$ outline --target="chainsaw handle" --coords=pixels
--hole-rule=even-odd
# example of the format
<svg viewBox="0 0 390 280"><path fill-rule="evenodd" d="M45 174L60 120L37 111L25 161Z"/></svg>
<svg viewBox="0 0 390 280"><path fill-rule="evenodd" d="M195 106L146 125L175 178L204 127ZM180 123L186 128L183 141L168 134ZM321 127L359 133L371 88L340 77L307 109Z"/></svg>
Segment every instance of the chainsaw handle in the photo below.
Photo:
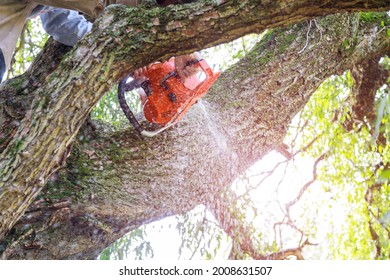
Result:
<svg viewBox="0 0 390 280"><path fill-rule="evenodd" d="M206 75L208 79L210 76L214 76L214 72L213 71L207 63L203 58L199 59L193 60L187 62L185 66L185 67L189 66L200 67Z"/></svg>
<svg viewBox="0 0 390 280"><path fill-rule="evenodd" d="M193 89L191 90L194 92L200 92L205 90L206 87L206 91L210 86L208 85L210 80L215 80L219 76L219 72L214 73L213 71L204 59L200 59L195 66L196 67L200 67L205 74L206 76L206 78L202 81Z"/></svg>
<svg viewBox="0 0 390 280"><path fill-rule="evenodd" d="M166 90L168 89L168 85L166 82L169 78L174 77L179 77L179 76L176 70L175 71L169 72L160 82L160 86L162 87ZM205 73L208 79L209 76L209 72L208 74L201 65L200 62L205 60L202 58L200 59L196 59L186 62L185 66L183 67L192 66L197 67L201 67ZM207 67L209 68L207 64L206 62Z"/></svg>
<svg viewBox="0 0 390 280"><path fill-rule="evenodd" d="M205 59L201 58L200 59L196 59L192 60L186 62L185 67L191 66L196 64Z"/></svg>
<svg viewBox="0 0 390 280"><path fill-rule="evenodd" d="M202 58L200 59L192 60L187 62L185 66L185 67L189 66L200 67L207 76L207 79L210 75L213 76L214 74L212 70L205 60Z"/></svg>

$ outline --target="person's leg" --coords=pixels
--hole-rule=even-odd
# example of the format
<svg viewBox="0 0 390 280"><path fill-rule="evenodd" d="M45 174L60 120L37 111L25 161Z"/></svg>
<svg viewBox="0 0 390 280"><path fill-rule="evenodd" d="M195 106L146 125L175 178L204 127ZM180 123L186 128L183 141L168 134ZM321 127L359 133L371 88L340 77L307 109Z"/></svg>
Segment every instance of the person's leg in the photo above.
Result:
<svg viewBox="0 0 390 280"><path fill-rule="evenodd" d="M105 4L105 0L34 0L34 2L47 6L66 9L71 10L76 10L81 12L93 18L95 18L104 10Z"/></svg>
<svg viewBox="0 0 390 280"><path fill-rule="evenodd" d="M19 38L26 20L31 13L31 11L38 5L26 0L7 0L2 2L0 6L0 49L2 53L3 57L3 69L1 70L3 75L5 71L9 66L11 61L12 55L15 49L18 38Z"/></svg>
<svg viewBox="0 0 390 280"><path fill-rule="evenodd" d="M72 46L88 32L92 29L92 23L88 22L85 18L76 11L58 8L50 8L44 13L40 15L43 27L47 33L53 37L57 41L68 46Z"/></svg>
<svg viewBox="0 0 390 280"><path fill-rule="evenodd" d="M113 4L122 4L132 6L136 6L143 0L89 0L85 1L65 0L33 0L36 2L42 4L50 4L51 8L45 10L48 10L40 16L43 24L43 27L47 33L54 37L55 40L66 45L72 46L89 31L91 30L92 26L84 17L73 10L83 10L87 7L88 10L93 10L98 4L105 6ZM70 9L56 8L52 7L66 7Z"/></svg>
<svg viewBox="0 0 390 280"><path fill-rule="evenodd" d="M142 0L34 0L34 2L44 5L72 10L77 10L93 18L95 18L103 11L106 6L113 4L122 4L132 6L136 6L140 4Z"/></svg>

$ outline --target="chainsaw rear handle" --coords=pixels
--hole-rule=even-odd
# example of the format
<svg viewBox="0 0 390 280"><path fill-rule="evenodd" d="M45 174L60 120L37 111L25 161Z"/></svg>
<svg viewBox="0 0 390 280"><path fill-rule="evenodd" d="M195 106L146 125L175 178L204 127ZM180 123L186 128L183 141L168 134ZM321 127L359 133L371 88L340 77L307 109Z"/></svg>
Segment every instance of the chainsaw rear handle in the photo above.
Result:
<svg viewBox="0 0 390 280"><path fill-rule="evenodd" d="M213 77L214 75L214 73L210 67L207 63L203 58L199 59L193 60L187 62L185 66L185 67L190 66L192 66L198 68L200 67L206 75L206 81L210 76ZM160 82L160 86L167 90L168 86L166 82L169 78L174 77L179 77L177 71L173 71L166 75ZM202 85L203 82L202 82L193 90L195 90L199 89Z"/></svg>
<svg viewBox="0 0 390 280"><path fill-rule="evenodd" d="M185 67L190 66L191 66L198 63L203 60L205 59L201 58L200 59L196 59L192 60L186 62Z"/></svg>
<svg viewBox="0 0 390 280"><path fill-rule="evenodd" d="M213 71L204 59L201 59L194 63L195 68L196 67L200 67L202 70L206 75L206 76L205 80L199 83L199 85L197 85L193 91L199 91L206 83L210 78L214 78L215 75Z"/></svg>
<svg viewBox="0 0 390 280"><path fill-rule="evenodd" d="M193 66L198 68L199 67L205 72L208 77L209 77L210 73L212 77L213 73L213 71L212 70L205 60L203 58L199 59L193 60L187 62L185 66L185 67L189 66Z"/></svg>

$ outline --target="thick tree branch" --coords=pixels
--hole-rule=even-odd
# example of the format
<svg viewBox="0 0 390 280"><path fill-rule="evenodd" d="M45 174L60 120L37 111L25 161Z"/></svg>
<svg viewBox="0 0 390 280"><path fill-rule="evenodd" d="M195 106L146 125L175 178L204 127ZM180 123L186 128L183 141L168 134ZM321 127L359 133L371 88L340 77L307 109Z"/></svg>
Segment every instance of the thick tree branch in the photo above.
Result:
<svg viewBox="0 0 390 280"><path fill-rule="evenodd" d="M266 29L285 26L318 16L341 12L364 11L378 11L390 9L390 3L386 1L315 1L283 1L254 1L243 2L239 6L233 1L218 1L211 5L212 1L200 1L190 6L171 6L162 10L158 8L148 9L138 8L110 8L103 20L96 23L97 27L89 37L88 41L83 40L75 49L88 47L88 42L92 47L116 54L117 64L108 67L115 68L119 65L124 68L119 74L120 78L137 68L152 62L185 52L187 53L204 48L233 40L246 34L254 32L260 33ZM27 76L34 76L35 85L42 86L46 77L52 73L55 68L46 66L57 66L56 61L51 61L48 65L46 57L58 59L63 57L51 54L47 51L36 60L36 66L27 72ZM117 39L102 46L93 42L98 36L101 42L106 35L113 35ZM29 91L30 103L38 87L25 87L15 87L12 91ZM0 88L0 93L9 92L9 83L3 83ZM77 54L73 51L74 61L79 61ZM45 74L40 76L34 75L35 71ZM110 71L116 78L118 74L117 71ZM120 54L114 50L115 47L121 49ZM16 83L25 77L15 78ZM143 14L143 18L139 18L138 14ZM95 52L94 57L100 54ZM241 31L243 25L246 29ZM21 108L27 109L25 105ZM99 61L99 57L95 61Z"/></svg>
<svg viewBox="0 0 390 280"><path fill-rule="evenodd" d="M71 48L49 39L44 50L39 54L29 69L22 75L13 79L7 80L0 85L0 154L12 139L10 135L15 132L20 124L20 122L25 116L28 109L29 109L34 98L33 92L41 87L45 82L46 77L57 68L64 54L71 49ZM50 63L47 63L46 57L51 57Z"/></svg>
<svg viewBox="0 0 390 280"><path fill-rule="evenodd" d="M350 122L345 124L347 129L351 130L355 126L359 126L359 124L365 124L372 128L377 115L375 105L375 96L378 89L385 83L389 76L389 73L379 62L382 56L378 55L378 56L361 64L354 66L351 71L352 76L354 80L354 84L353 88L354 98L352 106L352 118ZM372 129L372 133L374 133L374 129Z"/></svg>

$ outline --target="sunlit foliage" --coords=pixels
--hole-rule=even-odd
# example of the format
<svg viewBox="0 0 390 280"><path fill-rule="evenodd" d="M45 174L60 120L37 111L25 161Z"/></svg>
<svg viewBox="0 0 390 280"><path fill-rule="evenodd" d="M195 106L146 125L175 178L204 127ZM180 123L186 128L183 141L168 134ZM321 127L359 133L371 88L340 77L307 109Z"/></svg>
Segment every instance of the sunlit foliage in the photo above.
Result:
<svg viewBox="0 0 390 280"><path fill-rule="evenodd" d="M17 43L16 50L12 58L11 67L8 72L8 78L10 78L20 74L27 70L33 61L36 56L42 48L48 38L48 36L41 27L41 23L38 17L27 21L20 38Z"/></svg>
<svg viewBox="0 0 390 280"><path fill-rule="evenodd" d="M294 143L297 150L305 147L315 139L311 146L305 150L304 154L311 157L316 158L326 154L319 167L317 179L323 194L319 198L310 202L312 207L319 209L319 215L324 215L316 228L316 233L326 230L328 250L326 258L337 259L389 259L389 234L388 227L380 221L390 208L389 200L390 196L388 182L389 177L387 169L389 157L388 153L386 121L389 116L386 110L376 122L382 123L380 130L385 142L381 143L373 133L374 129L363 123L354 124L351 129L349 124L352 116L351 108L353 103L353 81L349 72L341 76L329 78L316 92L300 116L299 125L294 130L293 135L298 130L302 130L299 140ZM378 107L385 97L387 103L387 96L381 90L377 94Z"/></svg>
<svg viewBox="0 0 390 280"><path fill-rule="evenodd" d="M141 227L133 231L129 234L115 242L105 250L100 256L100 260L123 260L131 258L137 259L139 260L153 258L154 255L153 250L149 241L147 241L147 237L145 233L145 227Z"/></svg>

